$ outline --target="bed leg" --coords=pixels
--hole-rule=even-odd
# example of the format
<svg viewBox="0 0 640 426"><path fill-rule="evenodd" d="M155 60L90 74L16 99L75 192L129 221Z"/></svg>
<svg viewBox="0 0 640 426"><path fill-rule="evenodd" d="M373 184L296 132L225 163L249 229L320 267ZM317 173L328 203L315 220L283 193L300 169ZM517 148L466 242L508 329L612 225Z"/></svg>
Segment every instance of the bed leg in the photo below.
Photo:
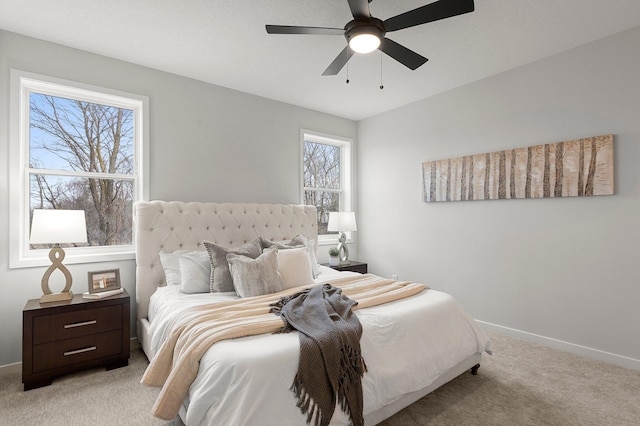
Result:
<svg viewBox="0 0 640 426"><path fill-rule="evenodd" d="M471 374L473 375L477 375L478 369L480 368L480 364L477 364L471 368Z"/></svg>

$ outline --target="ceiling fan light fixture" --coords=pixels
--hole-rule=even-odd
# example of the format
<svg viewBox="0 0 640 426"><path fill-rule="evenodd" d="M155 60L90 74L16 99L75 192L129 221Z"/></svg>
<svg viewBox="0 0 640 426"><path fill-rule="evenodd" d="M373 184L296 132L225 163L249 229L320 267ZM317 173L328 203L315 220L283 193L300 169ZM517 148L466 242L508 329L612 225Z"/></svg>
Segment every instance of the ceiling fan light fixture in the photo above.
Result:
<svg viewBox="0 0 640 426"><path fill-rule="evenodd" d="M349 40L349 45L352 50L358 53L365 54L369 53L377 49L380 45L380 38L376 35L368 33L362 33L356 35Z"/></svg>
<svg viewBox="0 0 640 426"><path fill-rule="evenodd" d="M432 0L427 4L384 20L372 16L368 4L372 0L347 0L353 19L346 24L343 30L338 28L276 25L266 25L267 33L272 34L344 35L348 44L335 58L322 74L324 76L337 75L355 53L369 53L377 49L413 71L426 63L428 59L385 36L387 32L392 32L468 13L475 10L474 0Z"/></svg>
<svg viewBox="0 0 640 426"><path fill-rule="evenodd" d="M348 23L345 27L345 36L348 42L350 49L357 53L366 54L378 49L385 34L383 22L378 19L372 17L366 22L357 21L355 20Z"/></svg>

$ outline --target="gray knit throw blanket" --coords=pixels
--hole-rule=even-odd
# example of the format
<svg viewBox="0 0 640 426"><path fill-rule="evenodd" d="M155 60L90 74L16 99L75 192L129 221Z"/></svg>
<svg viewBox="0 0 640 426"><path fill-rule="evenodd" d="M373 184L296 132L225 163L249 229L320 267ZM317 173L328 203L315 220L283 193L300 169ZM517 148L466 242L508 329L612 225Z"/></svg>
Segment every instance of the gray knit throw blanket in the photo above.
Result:
<svg viewBox="0 0 640 426"><path fill-rule="evenodd" d="M328 425L335 410L336 400L339 401L341 409L349 415L354 426L363 426L363 400L361 380L366 368L361 355L360 342L362 327L357 317L350 308L358 303L341 294L341 289L328 284L316 286L280 300L272 305L272 312L282 317L286 324L282 331L299 330L300 356L298 370L291 388L297 400L297 405L303 414L307 414L307 425L315 418L315 426Z"/></svg>

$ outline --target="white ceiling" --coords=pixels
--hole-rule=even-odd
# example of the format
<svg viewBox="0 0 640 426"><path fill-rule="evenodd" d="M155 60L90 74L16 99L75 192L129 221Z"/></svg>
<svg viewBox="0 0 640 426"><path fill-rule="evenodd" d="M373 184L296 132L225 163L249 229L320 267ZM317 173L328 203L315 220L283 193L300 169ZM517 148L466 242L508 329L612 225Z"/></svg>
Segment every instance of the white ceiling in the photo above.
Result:
<svg viewBox="0 0 640 426"><path fill-rule="evenodd" d="M322 77L321 73L344 47L346 42L342 36L267 35L264 24L342 27L352 19L346 0L9 0L0 0L0 28L230 88L355 120L359 120L428 97L636 26L640 25L640 0L475 0L475 12L387 34L390 38L427 57L430 61L413 72L378 51L368 55L356 55L349 62L350 83L346 84L346 66L338 76ZM372 15L383 20L431 2L427 0L374 0L370 5ZM384 90L380 90L381 72Z"/></svg>

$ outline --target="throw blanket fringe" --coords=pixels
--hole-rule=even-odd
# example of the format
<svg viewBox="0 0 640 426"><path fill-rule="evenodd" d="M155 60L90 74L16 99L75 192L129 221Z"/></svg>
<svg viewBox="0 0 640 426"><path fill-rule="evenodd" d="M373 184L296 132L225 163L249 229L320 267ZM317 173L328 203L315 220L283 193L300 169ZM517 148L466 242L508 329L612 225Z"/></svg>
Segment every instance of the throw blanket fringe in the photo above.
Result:
<svg viewBox="0 0 640 426"><path fill-rule="evenodd" d="M280 316L288 325L287 329L299 330L300 352L298 370L290 389L294 392L302 414L306 414L309 425L315 417L315 426L328 426L334 411L337 399L342 410L349 415L354 426L362 426L364 422L362 411L363 406L361 379L366 369L360 348L360 339L362 332L362 327L357 317L353 314L352 309L356 302L342 295L340 289L328 284L324 284L300 292L292 296L283 298L272 306L272 312Z"/></svg>
<svg viewBox="0 0 640 426"><path fill-rule="evenodd" d="M175 419L190 387L197 375L201 358L212 345L221 340L275 332L282 329L285 325L284 321L278 316L270 312L270 305L284 297L291 296L309 286L290 289L278 293L194 307L185 313L177 322L170 334L148 366L141 380L143 384L162 388L152 409L154 416L166 420ZM397 282L368 274L367 275L346 277L330 281L335 286L341 288L343 293L359 303L354 310L389 302L416 294L426 289L426 285L404 282ZM386 291L375 289L387 287Z"/></svg>

